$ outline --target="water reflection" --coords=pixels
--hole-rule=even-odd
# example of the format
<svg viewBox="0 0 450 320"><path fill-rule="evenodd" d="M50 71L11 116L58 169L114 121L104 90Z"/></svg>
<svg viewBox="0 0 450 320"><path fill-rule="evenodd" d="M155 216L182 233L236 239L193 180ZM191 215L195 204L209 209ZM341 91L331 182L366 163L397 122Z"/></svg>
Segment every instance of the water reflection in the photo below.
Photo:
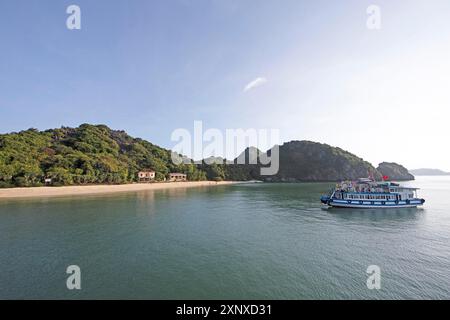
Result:
<svg viewBox="0 0 450 320"><path fill-rule="evenodd" d="M235 186L235 191L247 199L246 200L253 204L258 205L258 204L278 210L316 210L320 208L320 201L319 201L321 193L329 187L329 184L315 183L275 183L273 184L259 184L240 186Z"/></svg>
<svg viewBox="0 0 450 320"><path fill-rule="evenodd" d="M331 215L336 219L348 221L354 223L358 223L366 221L375 222L405 222L420 221L423 217L426 211L424 208L396 208L374 209L343 208L337 208L329 207L327 208L322 208L322 210Z"/></svg>

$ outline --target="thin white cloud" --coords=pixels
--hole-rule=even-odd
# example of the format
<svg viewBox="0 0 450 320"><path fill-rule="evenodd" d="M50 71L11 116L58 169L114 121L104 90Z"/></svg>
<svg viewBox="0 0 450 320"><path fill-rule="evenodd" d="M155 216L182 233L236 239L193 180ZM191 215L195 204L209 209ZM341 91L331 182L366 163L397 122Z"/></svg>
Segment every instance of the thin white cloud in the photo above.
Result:
<svg viewBox="0 0 450 320"><path fill-rule="evenodd" d="M247 92L260 86L264 85L268 80L264 77L258 77L246 85L243 91L243 92Z"/></svg>

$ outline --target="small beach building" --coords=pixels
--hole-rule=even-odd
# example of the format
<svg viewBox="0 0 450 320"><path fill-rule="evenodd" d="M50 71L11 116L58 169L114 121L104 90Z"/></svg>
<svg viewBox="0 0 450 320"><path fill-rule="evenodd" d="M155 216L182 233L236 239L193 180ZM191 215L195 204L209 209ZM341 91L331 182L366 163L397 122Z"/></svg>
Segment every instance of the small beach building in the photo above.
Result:
<svg viewBox="0 0 450 320"><path fill-rule="evenodd" d="M170 173L169 176L169 181L173 182L182 181L187 181L187 176L186 174L178 173Z"/></svg>
<svg viewBox="0 0 450 320"><path fill-rule="evenodd" d="M138 172L138 181L141 182L149 182L154 180L156 175L155 171L147 169L148 170L143 170Z"/></svg>

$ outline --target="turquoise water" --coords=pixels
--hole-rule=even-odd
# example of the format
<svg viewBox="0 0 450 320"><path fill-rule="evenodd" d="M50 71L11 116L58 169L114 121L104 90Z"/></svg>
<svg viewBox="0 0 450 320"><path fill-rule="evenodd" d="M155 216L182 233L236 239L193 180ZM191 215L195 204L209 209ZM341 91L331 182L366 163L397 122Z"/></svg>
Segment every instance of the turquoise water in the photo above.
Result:
<svg viewBox="0 0 450 320"><path fill-rule="evenodd" d="M419 195L427 199L424 209L361 210L357 209L326 209L319 203L319 196L330 188L330 184L257 184L131 193L116 195L28 200L0 201L0 298L116 298L187 299L368 299L450 298L450 177L423 177L410 184L423 188ZM66 267L77 264L81 269L81 291L66 289ZM369 290L366 285L368 265L378 265L381 269L381 290Z"/></svg>

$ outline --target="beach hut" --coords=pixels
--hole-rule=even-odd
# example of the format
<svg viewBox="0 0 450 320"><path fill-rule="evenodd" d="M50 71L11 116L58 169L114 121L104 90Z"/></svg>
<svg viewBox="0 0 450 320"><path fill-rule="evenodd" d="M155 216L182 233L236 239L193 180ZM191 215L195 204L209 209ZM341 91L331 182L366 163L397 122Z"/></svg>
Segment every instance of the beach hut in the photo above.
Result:
<svg viewBox="0 0 450 320"><path fill-rule="evenodd" d="M156 172L152 170L147 169L138 172L138 181L141 182L149 182L154 181L156 174Z"/></svg>
<svg viewBox="0 0 450 320"><path fill-rule="evenodd" d="M169 181L173 182L182 181L187 181L187 175L182 173L170 173L169 176Z"/></svg>

